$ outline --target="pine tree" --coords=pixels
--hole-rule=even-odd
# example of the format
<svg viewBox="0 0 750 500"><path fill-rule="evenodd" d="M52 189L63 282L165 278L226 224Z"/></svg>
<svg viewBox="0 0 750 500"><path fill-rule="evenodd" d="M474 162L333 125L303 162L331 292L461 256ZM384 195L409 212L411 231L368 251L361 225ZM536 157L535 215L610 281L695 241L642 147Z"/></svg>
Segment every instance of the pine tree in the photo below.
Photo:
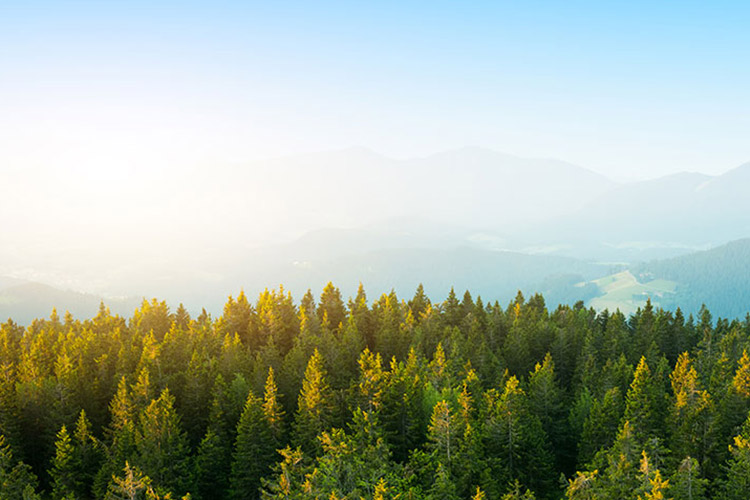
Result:
<svg viewBox="0 0 750 500"><path fill-rule="evenodd" d="M231 457L230 435L227 429L225 413L220 395L216 395L212 401L208 424L206 432L198 447L195 459L195 487L196 497L200 500L220 500L227 497L229 489L229 479L231 468L230 455Z"/></svg>
<svg viewBox="0 0 750 500"><path fill-rule="evenodd" d="M263 402L251 392L248 395L244 410L237 425L237 434L234 449L230 482L230 497L236 499L253 499L258 498L262 478L270 471L270 467L275 461L277 443L272 434L271 425L264 412Z"/></svg>
<svg viewBox="0 0 750 500"><path fill-rule="evenodd" d="M301 391L298 400L298 407L294 423L294 433L295 443L307 452L312 454L320 450L317 437L322 432L330 428L333 422L333 396L327 381L327 375L323 366L323 361L319 351L315 349L307 365Z"/></svg>
<svg viewBox="0 0 750 500"><path fill-rule="evenodd" d="M662 435L663 423L660 418L661 413L664 406L663 395L648 366L644 357L642 356L635 372L633 380L627 393L624 419L629 422L635 439L639 446L643 446L648 440Z"/></svg>
<svg viewBox="0 0 750 500"><path fill-rule="evenodd" d="M113 476L103 500L136 500L144 498L148 493L153 491L151 488L151 480L137 469L126 462L123 471L123 476Z"/></svg>
<svg viewBox="0 0 750 500"><path fill-rule="evenodd" d="M280 451L282 459L274 469L276 480L263 480L263 487L260 498L263 500L306 500L311 496L299 491L299 488L304 482L305 488L309 489L311 485L305 475L306 470L303 465L303 453L299 448L292 450L289 446Z"/></svg>
<svg viewBox="0 0 750 500"><path fill-rule="evenodd" d="M126 461L132 461L136 454L135 434L136 436L135 410L126 379L124 375L119 381L115 395L109 405L110 413L110 424L105 430L105 435L110 443L105 450L105 457L101 468L98 472L94 484L94 491L97 498L105 495L112 477L121 471Z"/></svg>
<svg viewBox="0 0 750 500"><path fill-rule="evenodd" d="M101 466L102 456L101 443L93 436L92 432L91 425L84 410L81 410L73 436L74 454L74 459L73 461L77 468L75 473L81 487L78 491L78 495L82 498L92 498L92 488L97 472Z"/></svg>
<svg viewBox="0 0 750 500"><path fill-rule="evenodd" d="M676 471L670 480L671 484L669 490L669 494L676 500L706 500L706 494L707 480L701 476L699 465L697 460L688 456L679 464Z"/></svg>
<svg viewBox="0 0 750 500"><path fill-rule="evenodd" d="M569 479L565 494L567 500L598 500L599 498L597 490L597 477L598 471L596 470L590 472L583 472L577 471L574 479Z"/></svg>
<svg viewBox="0 0 750 500"><path fill-rule="evenodd" d="M553 459L545 433L538 418L529 411L527 397L516 377L512 375L507 381L502 395L491 406L484 427L484 445L492 471L492 479L498 484L507 484L516 479L531 487L542 496L552 495L554 487Z"/></svg>
<svg viewBox="0 0 750 500"><path fill-rule="evenodd" d="M282 439L284 432L284 411L282 406L279 401L279 395L275 380L273 367L269 367L268 374L264 388L263 413L266 420L270 428L274 446L274 450L281 446Z"/></svg>
<svg viewBox="0 0 750 500"><path fill-rule="evenodd" d="M675 457L679 461L688 456L700 456L704 461L708 451L712 444L710 435L712 424L712 400L707 391L702 390L696 370L692 366L688 353L683 353L679 357L674 370L670 376L673 392L673 399L670 408L669 421L671 434L670 448Z"/></svg>
<svg viewBox="0 0 750 500"><path fill-rule="evenodd" d="M522 487L518 480L515 480L512 484L509 491L502 497L502 500L535 500L535 495L529 490Z"/></svg>
<svg viewBox="0 0 750 500"><path fill-rule="evenodd" d="M427 500L459 500L459 498L454 481L446 466L441 463L438 463L437 470L434 479L427 495Z"/></svg>
<svg viewBox="0 0 750 500"><path fill-rule="evenodd" d="M435 455L437 461L443 468L446 474L450 477L452 469L452 461L453 457L456 453L457 441L457 429L455 418L452 414L450 407L446 401L438 401L434 407L428 429L428 439L430 444L430 448Z"/></svg>
<svg viewBox="0 0 750 500"><path fill-rule="evenodd" d="M339 332L340 328L346 324L346 310L339 290L330 281L325 287L321 295L320 302L318 306L317 313L319 319L321 323L327 322L332 332Z"/></svg>
<svg viewBox="0 0 750 500"><path fill-rule="evenodd" d="M638 480L640 484L638 491L638 500L664 500L665 493L669 486L669 481L663 479L660 470L656 467L652 466L649 460L647 453L643 451L640 463Z"/></svg>
<svg viewBox="0 0 750 500"><path fill-rule="evenodd" d="M359 406L370 413L380 406L380 400L382 396L382 388L384 380L384 373L382 367L382 360L380 354L373 354L367 347L361 354L358 361L360 369L360 374L358 387L359 397Z"/></svg>
<svg viewBox="0 0 750 500"><path fill-rule="evenodd" d="M385 438L389 444L395 459L400 462L405 462L410 451L419 447L424 442L427 426L427 417L425 408L423 404L425 383L421 366L413 348L408 354L406 363L399 363L392 359L389 371L385 373L386 380L381 393L379 414L381 422L385 430Z"/></svg>
<svg viewBox="0 0 750 500"><path fill-rule="evenodd" d="M552 449L556 451L557 462L561 467L565 465L572 466L572 457L576 454L571 450L565 449L564 436L568 435L568 430L565 426L566 421L564 417L562 395L555 376L555 366L551 356L548 352L542 363L537 363L534 370L529 376L528 393L529 409L540 421L545 432L550 440Z"/></svg>
<svg viewBox="0 0 750 500"><path fill-rule="evenodd" d="M723 490L724 495L723 500L743 500L747 498L747 492L750 491L750 417L749 415L739 435L734 437L734 443L729 448L731 457L728 463L726 479Z"/></svg>
<svg viewBox="0 0 750 500"><path fill-rule="evenodd" d="M422 316L425 312L430 304L429 298L425 294L423 285L420 283L418 286L414 296L408 303L411 312L416 322L419 323L421 320Z"/></svg>
<svg viewBox="0 0 750 500"><path fill-rule="evenodd" d="M35 491L37 485L37 479L30 467L22 462L15 462L10 446L6 444L4 435L0 435L0 498L4 499L13 500L19 499L30 500L37 497Z"/></svg>
<svg viewBox="0 0 750 500"><path fill-rule="evenodd" d="M77 459L72 441L65 425L63 425L57 435L57 439L55 443L55 454L50 472L53 484L53 489L52 496L56 499L61 499L78 496L83 489L81 482L82 479L78 474L81 469L81 464L76 462Z"/></svg>
<svg viewBox="0 0 750 500"><path fill-rule="evenodd" d="M180 419L174 409L174 400L168 389L164 389L158 399L153 400L141 413L135 439L138 466L147 475L151 477L158 487L181 494L188 492L192 485L191 468L187 436L181 428Z"/></svg>

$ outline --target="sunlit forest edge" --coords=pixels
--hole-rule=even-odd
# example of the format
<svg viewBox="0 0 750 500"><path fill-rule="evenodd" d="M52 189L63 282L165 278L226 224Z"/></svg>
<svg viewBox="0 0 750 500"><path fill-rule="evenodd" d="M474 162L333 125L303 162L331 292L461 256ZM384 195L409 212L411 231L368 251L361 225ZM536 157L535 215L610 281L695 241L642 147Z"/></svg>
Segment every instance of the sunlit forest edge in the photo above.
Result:
<svg viewBox="0 0 750 500"><path fill-rule="evenodd" d="M0 325L0 499L319 499L323 500L454 499L746 500L750 485L750 313L743 319L714 318L705 306L696 316L647 304L632 315L586 308L582 302L549 310L542 295L518 296L507 305L452 291L443 302L431 302L421 285L408 301L390 293L370 301L361 285L355 297L346 300L331 282L318 297L309 290L298 303L284 288L263 291L253 303L243 292L228 299L219 318L204 312L193 318L182 305L172 312L164 300L144 300L129 319L114 315L103 303L95 317L82 320L55 312L24 327L10 320Z"/></svg>

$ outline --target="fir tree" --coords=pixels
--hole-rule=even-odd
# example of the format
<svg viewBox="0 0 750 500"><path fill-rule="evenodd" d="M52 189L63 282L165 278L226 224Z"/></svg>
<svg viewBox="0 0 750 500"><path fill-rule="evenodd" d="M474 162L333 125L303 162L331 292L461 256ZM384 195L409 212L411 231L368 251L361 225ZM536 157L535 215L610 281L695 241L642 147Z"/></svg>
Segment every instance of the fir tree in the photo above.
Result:
<svg viewBox="0 0 750 500"><path fill-rule="evenodd" d="M333 421L332 393L327 381L327 375L323 366L322 357L317 349L315 349L307 365L301 391L298 400L298 407L294 423L294 432L295 442L305 450L309 452L314 452L319 449L317 442L317 436L332 425Z"/></svg>
<svg viewBox="0 0 750 500"><path fill-rule="evenodd" d="M231 498L238 499L253 499L259 497L261 482L261 478L270 471L270 466L275 462L276 444L270 424L264 412L263 402L251 392L248 395L244 410L237 425L237 435L234 448L230 485Z"/></svg>
<svg viewBox="0 0 750 500"><path fill-rule="evenodd" d="M174 493L183 494L192 489L191 467L187 437L181 428L180 419L174 409L174 400L168 389L164 389L158 399L153 400L143 411L139 419L139 424L136 432L135 441L137 456L137 463L140 469L154 481L158 487Z"/></svg>
<svg viewBox="0 0 750 500"><path fill-rule="evenodd" d="M0 498L11 500L21 499L30 500L37 497L35 491L37 484L37 479L30 467L22 462L15 462L10 446L6 444L4 435L0 435Z"/></svg>
<svg viewBox="0 0 750 500"><path fill-rule="evenodd" d="M56 499L63 499L78 496L83 488L81 482L82 478L78 475L81 469L81 464L76 461L77 459L72 441L64 424L57 434L57 439L55 443L55 456L52 462L50 473L53 483L53 489L52 496Z"/></svg>

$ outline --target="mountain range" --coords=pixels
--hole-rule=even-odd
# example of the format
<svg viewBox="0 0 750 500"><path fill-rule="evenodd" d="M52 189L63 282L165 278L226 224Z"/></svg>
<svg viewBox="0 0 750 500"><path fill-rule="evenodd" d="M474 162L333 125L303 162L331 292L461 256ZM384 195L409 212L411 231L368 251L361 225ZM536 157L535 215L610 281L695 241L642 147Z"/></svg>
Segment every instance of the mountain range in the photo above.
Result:
<svg viewBox="0 0 750 500"><path fill-rule="evenodd" d="M580 300L631 310L643 302L651 289L666 307L675 307L690 294L688 309L711 302L691 276L689 264L670 264L750 235L750 162L718 176L684 173L638 182L618 183L588 169L557 160L520 158L480 148L465 148L415 159L393 160L363 148L302 155L258 162L189 169L164 185L149 186L150 192L164 191L158 206L167 208L158 235L145 240L127 232L110 233L144 245L150 253L139 253L123 243L110 253L94 248L38 245L25 253L22 238L0 247L1 273L19 276L15 268L35 270L25 284L0 280L0 318L46 316L53 306L86 316L104 296L160 297L175 305L181 301L194 312L204 307L217 315L228 295L243 289L250 295L282 284L298 298L308 288L319 291L328 280L340 286L344 295L352 295L361 281L372 299L392 289L407 298L420 282L435 301L444 299L451 287L479 292L485 300L510 300L517 290L546 293L549 305ZM717 290L734 278L734 290L742 290L743 267L732 275L715 273ZM55 295L69 282L92 283L83 295ZM715 306L720 314L739 314L723 294ZM715 250L705 257L720 266L733 254ZM644 285L661 279L674 284L674 293ZM132 308L139 300L129 299L114 306ZM117 211L116 198L109 208Z"/></svg>

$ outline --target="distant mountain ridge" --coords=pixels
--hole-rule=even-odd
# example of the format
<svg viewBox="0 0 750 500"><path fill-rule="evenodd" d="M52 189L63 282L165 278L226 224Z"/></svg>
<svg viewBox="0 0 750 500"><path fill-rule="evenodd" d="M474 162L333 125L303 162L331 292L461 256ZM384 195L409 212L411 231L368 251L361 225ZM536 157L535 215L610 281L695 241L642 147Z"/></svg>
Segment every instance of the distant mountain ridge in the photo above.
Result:
<svg viewBox="0 0 750 500"><path fill-rule="evenodd" d="M750 235L750 163L745 164L718 176L684 172L651 180L622 184L588 202L574 214L548 221L532 228L521 237L555 243L568 249L567 255L585 258L633 261L667 257L716 246Z"/></svg>
<svg viewBox="0 0 750 500"><path fill-rule="evenodd" d="M33 319L48 317L54 308L60 317L67 311L77 318L89 318L95 316L102 301L108 306L113 313L126 316L131 314L141 302L134 298L116 299L107 299L94 295L56 288L45 284L20 280L0 276L0 324L10 318L17 323L28 325Z"/></svg>
<svg viewBox="0 0 750 500"><path fill-rule="evenodd" d="M362 147L186 171L156 197L154 215L159 235L141 236L136 226L108 230L103 250L92 246L35 244L24 251L21 238L0 247L3 270L27 269L53 283L93 283L106 296L155 296L169 301L182 300L194 311L204 306L218 313L225 297L244 288L249 293L283 284L296 293L333 281L349 294L363 280L371 297L394 289L409 294L420 281L439 300L450 284L478 291L489 299L501 299L516 290L548 292L551 304L591 298L593 285L578 290L573 286L634 268L637 264L690 254L750 235L750 162L717 176L685 172L642 182L617 183L590 170L559 160L522 158L482 148L469 147L411 159L392 159ZM20 287L12 289L0 279L0 315L21 311L27 303L34 316L47 315L52 306L85 315L98 305L100 298L56 295L47 288ZM140 244L148 250L139 255L126 242ZM684 290L682 280L662 278L677 283L676 294ZM35 269L43 261L48 269Z"/></svg>
<svg viewBox="0 0 750 500"><path fill-rule="evenodd" d="M746 314L750 301L750 238L745 238L705 251L698 252L674 258L645 263L634 267L634 272L641 278L659 278L674 281L678 283L675 293L665 296L661 303L662 307L671 308L680 307L690 312L697 312L704 303L714 315L732 318Z"/></svg>

